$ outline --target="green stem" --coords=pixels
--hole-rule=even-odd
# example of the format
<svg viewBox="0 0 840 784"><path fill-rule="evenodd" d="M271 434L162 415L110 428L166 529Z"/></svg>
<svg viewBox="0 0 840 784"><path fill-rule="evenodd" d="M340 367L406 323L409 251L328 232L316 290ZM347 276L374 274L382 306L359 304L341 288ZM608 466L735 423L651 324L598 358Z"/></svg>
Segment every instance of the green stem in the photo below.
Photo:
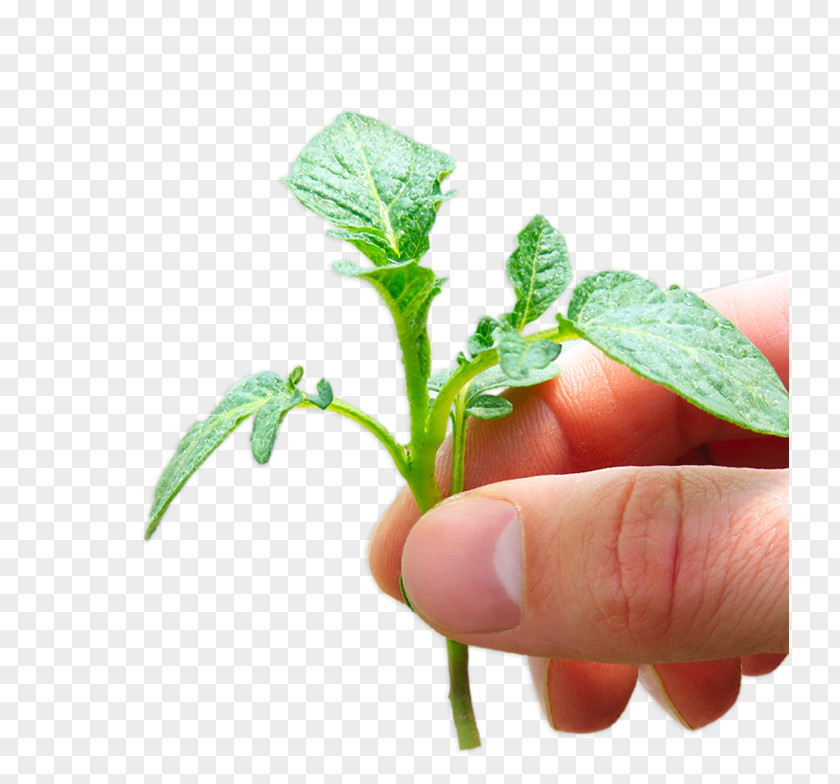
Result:
<svg viewBox="0 0 840 784"><path fill-rule="evenodd" d="M461 751L480 746L481 742L472 704L468 666L468 646L447 638L447 651L449 663L450 683L449 699ZM470 384L465 384L456 397L455 403L452 445L451 495L459 494L464 488L466 433L467 425L466 402Z"/></svg>
<svg viewBox="0 0 840 784"><path fill-rule="evenodd" d="M409 486L421 513L425 513L443 499L436 477L435 462L438 450L446 436L448 418L454 404L453 453L451 493L463 491L466 426L466 398L470 381L483 371L497 364L499 360L497 350L488 350L457 370L438 395L431 409L425 374L422 369L417 335L410 330L394 315L406 376L406 387L411 423L411 436L407 452L397 445L389 434L384 438L379 430L380 426L365 416L355 419L375 433L390 451ZM450 678L450 701L461 750L481 745L471 700L468 667L468 647L447 638ZM570 323L526 337L526 341L549 339L559 342L579 336ZM400 454L403 462L398 462L394 454ZM357 412L353 408L351 418L355 418Z"/></svg>
<svg viewBox="0 0 840 784"><path fill-rule="evenodd" d="M359 424L373 434L384 445L402 476L407 479L409 472L405 447L399 444L388 430L379 422L361 410L338 398L334 398L327 410L337 413ZM309 401L304 400L298 405L304 408L320 408Z"/></svg>
<svg viewBox="0 0 840 784"><path fill-rule="evenodd" d="M480 373L499 363L498 353L494 348L481 353L469 363L460 367L451 377L437 396L429 413L428 438L431 443L436 444L435 451L445 439L449 414L459 392ZM525 340L530 343L545 339L560 343L581 336L569 321L557 327L525 336Z"/></svg>
<svg viewBox="0 0 840 784"><path fill-rule="evenodd" d="M466 432L467 423L466 408L466 400L470 385L466 383L456 397L454 406L452 448L452 458L451 473L450 494L454 495L461 492L464 487Z"/></svg>
<svg viewBox="0 0 840 784"><path fill-rule="evenodd" d="M482 744L475 720L470 691L468 669L468 646L452 640L447 639L447 648L450 678L450 688L449 697L459 742L459 748L463 750L475 748Z"/></svg>

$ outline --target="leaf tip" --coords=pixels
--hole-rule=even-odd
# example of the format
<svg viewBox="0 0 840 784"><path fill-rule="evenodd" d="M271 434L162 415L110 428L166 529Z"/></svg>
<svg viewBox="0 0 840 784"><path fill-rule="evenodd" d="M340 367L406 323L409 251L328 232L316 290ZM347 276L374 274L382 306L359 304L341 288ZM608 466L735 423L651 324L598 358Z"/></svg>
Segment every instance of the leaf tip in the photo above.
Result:
<svg viewBox="0 0 840 784"><path fill-rule="evenodd" d="M145 533L144 538L145 541L149 541L152 536L155 532L160 522L160 517L153 517L150 521Z"/></svg>
<svg viewBox="0 0 840 784"><path fill-rule="evenodd" d="M258 464L263 465L269 461L270 457L270 452L266 454L266 453L252 449L252 453L255 459Z"/></svg>

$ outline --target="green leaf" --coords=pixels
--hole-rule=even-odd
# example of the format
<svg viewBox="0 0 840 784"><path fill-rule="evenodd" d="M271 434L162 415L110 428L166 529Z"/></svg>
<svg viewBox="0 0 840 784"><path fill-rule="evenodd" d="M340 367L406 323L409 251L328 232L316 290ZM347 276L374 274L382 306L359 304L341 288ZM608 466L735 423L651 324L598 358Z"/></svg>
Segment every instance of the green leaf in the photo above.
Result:
<svg viewBox="0 0 840 784"><path fill-rule="evenodd" d="M508 323L503 321L500 328L496 330L496 344L499 356L499 365L507 376L517 379L525 379L535 370L539 370L546 367L557 358L561 350L559 345L550 340L541 340L533 342L528 342Z"/></svg>
<svg viewBox="0 0 840 784"><path fill-rule="evenodd" d="M417 363L417 369L424 381L429 377L431 353L426 326L429 307L434 296L438 294L445 279L438 278L432 270L412 261L365 269L346 261L338 261L332 267L342 275L360 278L368 282L377 290L393 316L401 344L411 346L412 357L404 357L404 361Z"/></svg>
<svg viewBox="0 0 840 784"><path fill-rule="evenodd" d="M291 392L290 381L270 372L264 372L243 379L235 383L207 419L193 424L179 444L174 455L163 472L157 485L150 515L150 523L146 532L146 539L151 538L168 506L189 478L207 458L236 428L241 422L261 409L269 402L277 398L285 400Z"/></svg>
<svg viewBox="0 0 840 784"><path fill-rule="evenodd" d="M316 394L307 395L306 400L312 403L323 410L327 409L334 399L333 391L331 385L325 379L321 379L317 385L317 390Z"/></svg>
<svg viewBox="0 0 840 784"><path fill-rule="evenodd" d="M251 438L252 453L257 463L264 464L269 460L272 453L279 428L288 412L300 403L304 398L303 394L296 388L289 386L263 405L256 413L254 420Z"/></svg>
<svg viewBox="0 0 840 784"><path fill-rule="evenodd" d="M526 387L542 383L556 377L560 371L556 365L549 363L546 367L531 370L524 377L511 377L499 366L492 367L476 376L471 385L467 402L469 404L473 397L493 389L507 387Z"/></svg>
<svg viewBox="0 0 840 784"><path fill-rule="evenodd" d="M679 289L662 291L655 284L629 272L606 271L584 279L573 292L568 315L575 329L610 357L626 365L639 375L665 386L706 411L747 429L785 437L789 435L789 398L784 386L767 359L731 322L695 294Z"/></svg>
<svg viewBox="0 0 840 784"><path fill-rule="evenodd" d="M512 324L520 331L528 323L536 319L552 305L569 285L573 278L564 237L541 215L537 215L518 235L518 247L508 259L506 267L507 274L517 294L517 301L512 315Z"/></svg>
<svg viewBox="0 0 840 784"><path fill-rule="evenodd" d="M290 388L296 387L303 377L304 371L302 366L296 366L289 375L287 384L289 384Z"/></svg>
<svg viewBox="0 0 840 784"><path fill-rule="evenodd" d="M466 413L483 420L490 420L504 417L513 411L513 405L507 399L492 395L478 395L471 398L466 408Z"/></svg>
<svg viewBox="0 0 840 784"><path fill-rule="evenodd" d="M414 141L377 120L357 114L344 113L306 145L285 181L302 204L331 222L337 228L329 234L349 241L371 259L376 266L419 259L429 248L428 235L441 202L453 194L442 194L440 184L454 168L454 162L449 156Z"/></svg>
<svg viewBox="0 0 840 784"><path fill-rule="evenodd" d="M495 342L494 331L499 327L499 322L495 319L489 316L482 316L479 321L476 330L468 340L467 347L472 357L476 357L480 353L489 349L493 348Z"/></svg>

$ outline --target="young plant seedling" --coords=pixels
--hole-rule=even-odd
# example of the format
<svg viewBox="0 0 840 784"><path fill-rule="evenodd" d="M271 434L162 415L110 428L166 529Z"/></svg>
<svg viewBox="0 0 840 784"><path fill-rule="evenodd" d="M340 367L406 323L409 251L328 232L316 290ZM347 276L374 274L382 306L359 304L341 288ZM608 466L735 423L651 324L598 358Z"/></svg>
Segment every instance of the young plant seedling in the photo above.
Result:
<svg viewBox="0 0 840 784"><path fill-rule="evenodd" d="M334 396L331 385L322 379L311 393L301 387L303 368L297 367L286 377L265 371L236 382L207 419L191 425L161 476L155 492L145 539L153 535L171 501L204 460L247 418L253 416L252 453L258 464L269 461L281 422L292 408L322 409L344 415L369 430L387 450L424 513L444 497L435 475L435 458L452 422L452 465L450 494L463 490L467 417L489 420L506 416L513 409L510 401L488 392L505 387L523 387L545 382L560 372L553 363L566 340L585 339L641 376L669 388L703 410L751 431L787 437L789 432L788 393L768 361L732 323L696 295L674 286L666 290L628 271L604 271L583 279L574 289L566 315L557 315L557 327L523 335L523 329L549 309L572 282L572 274L564 238L543 216L535 216L518 235L518 245L505 266L517 298L512 312L482 318L451 369L432 373L427 321L430 306L445 280L419 262L429 248L429 234L441 203L454 194L441 192L441 184L454 167L451 157L414 141L374 119L345 112L306 145L285 181L300 202L336 227L327 233L349 242L373 263L365 266L342 260L333 265L340 274L365 281L377 291L392 315L402 355L410 420L410 440L404 445L370 415ZM454 724L462 750L481 745L470 697L466 645L447 639Z"/></svg>

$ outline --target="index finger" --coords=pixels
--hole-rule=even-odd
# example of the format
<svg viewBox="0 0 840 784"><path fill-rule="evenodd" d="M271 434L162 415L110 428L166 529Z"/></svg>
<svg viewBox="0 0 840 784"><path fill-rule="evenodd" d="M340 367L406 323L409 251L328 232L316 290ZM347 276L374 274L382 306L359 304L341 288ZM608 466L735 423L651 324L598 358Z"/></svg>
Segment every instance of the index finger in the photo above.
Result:
<svg viewBox="0 0 840 784"><path fill-rule="evenodd" d="M465 489L470 489L505 480L538 475L585 472L614 466L671 464L687 452L709 442L756 436L710 415L661 386L640 377L590 345L582 343L559 356L560 376L536 387L507 390L503 395L513 403L513 412L501 420L485 421L469 418L466 452ZM709 292L701 295L735 324L766 355L786 387L788 383L788 329L789 275L781 273ZM398 600L402 550L408 533L421 514L407 488L386 512L370 539L369 558L372 574L382 590ZM451 458L449 440L439 453L437 474L442 488L447 489Z"/></svg>

